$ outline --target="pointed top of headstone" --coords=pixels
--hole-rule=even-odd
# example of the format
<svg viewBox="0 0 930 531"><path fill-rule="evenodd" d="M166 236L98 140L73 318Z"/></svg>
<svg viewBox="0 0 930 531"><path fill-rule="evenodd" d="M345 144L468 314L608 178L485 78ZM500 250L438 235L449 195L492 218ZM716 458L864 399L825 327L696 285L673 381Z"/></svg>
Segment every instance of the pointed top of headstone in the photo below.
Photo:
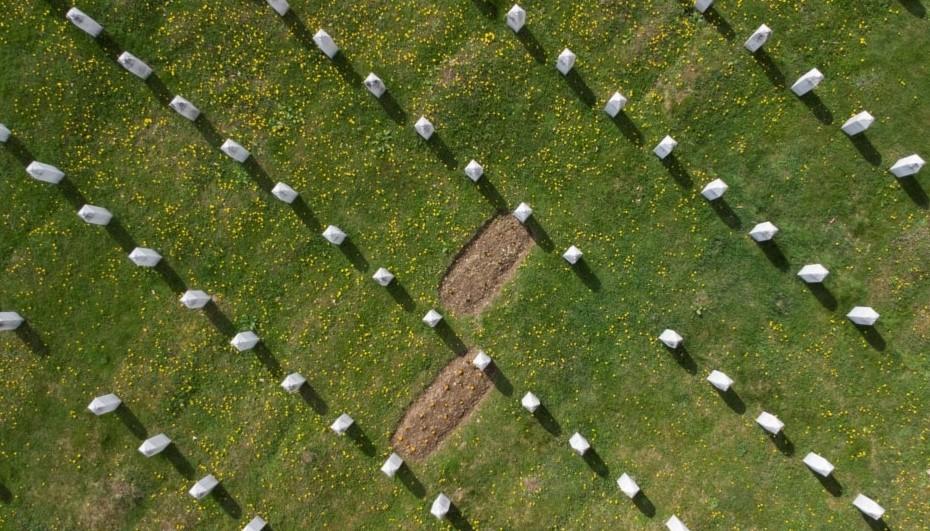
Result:
<svg viewBox="0 0 930 531"><path fill-rule="evenodd" d="M572 244L562 255L563 259L572 265L575 265L578 261L582 259L583 255L582 251L578 248Z"/></svg>
<svg viewBox="0 0 930 531"><path fill-rule="evenodd" d="M274 10L278 15L283 17L289 10L289 5L287 0L267 0L267 2Z"/></svg>
<svg viewBox="0 0 930 531"><path fill-rule="evenodd" d="M690 531L685 525L676 515L672 515L665 523L666 527L669 531Z"/></svg>
<svg viewBox="0 0 930 531"><path fill-rule="evenodd" d="M862 326L873 326L880 316L880 314L870 307L864 306L856 306L847 314L847 318L855 324Z"/></svg>
<svg viewBox="0 0 930 531"><path fill-rule="evenodd" d="M521 223L526 223L527 219L533 214L533 209L526 202L521 202L516 208L513 212L513 216Z"/></svg>
<svg viewBox="0 0 930 531"><path fill-rule="evenodd" d="M200 500L207 496L220 482L211 474L202 478L195 483L189 491L189 495L198 500Z"/></svg>
<svg viewBox="0 0 930 531"><path fill-rule="evenodd" d="M103 27L92 18L76 7L71 7L66 14L66 18L74 25L86 33L95 38L102 32Z"/></svg>
<svg viewBox="0 0 930 531"><path fill-rule="evenodd" d="M272 189L271 192L277 199L288 204L292 204L299 195L292 187L287 184L279 181Z"/></svg>
<svg viewBox="0 0 930 531"><path fill-rule="evenodd" d="M146 457L151 457L165 450L172 442L164 433L160 433L145 440L137 450Z"/></svg>
<svg viewBox="0 0 930 531"><path fill-rule="evenodd" d="M122 403L121 399L115 394L110 394L102 395L94 398L88 406L88 410L98 416L115 411Z"/></svg>
<svg viewBox="0 0 930 531"><path fill-rule="evenodd" d="M200 309L207 305L211 300L210 295L201 290L187 290L180 299L180 302L189 309Z"/></svg>
<svg viewBox="0 0 930 531"><path fill-rule="evenodd" d="M910 176L918 173L925 164L925 160L916 154L914 154L900 159L889 169L896 177L900 178Z"/></svg>
<svg viewBox="0 0 930 531"><path fill-rule="evenodd" d="M250 152L239 143L231 139L226 139L220 148L227 156L240 163L244 163L250 156Z"/></svg>
<svg viewBox="0 0 930 531"><path fill-rule="evenodd" d="M772 240L779 231L778 227L767 221L755 225L749 233L753 240L757 242L763 242Z"/></svg>
<svg viewBox="0 0 930 531"><path fill-rule="evenodd" d="M616 117L626 106L628 99L618 91L614 93L608 100L603 110L607 114L612 117Z"/></svg>
<svg viewBox="0 0 930 531"><path fill-rule="evenodd" d="M752 53L756 52L768 41L772 34L772 29L762 23L744 43L745 48Z"/></svg>
<svg viewBox="0 0 930 531"><path fill-rule="evenodd" d="M336 434L341 435L345 434L354 423L354 419L345 412L338 417L330 427Z"/></svg>
<svg viewBox="0 0 930 531"><path fill-rule="evenodd" d="M802 267L800 271L797 274L805 283L820 283L828 276L829 272L827 268L820 264L809 264Z"/></svg>
<svg viewBox="0 0 930 531"><path fill-rule="evenodd" d="M466 166L464 171L467 177L474 182L477 182L482 176L484 171L482 165L475 160L473 158Z"/></svg>
<svg viewBox="0 0 930 531"><path fill-rule="evenodd" d="M433 502L431 506L430 513L438 519L445 519L451 507L451 501L444 493L440 493Z"/></svg>
<svg viewBox="0 0 930 531"><path fill-rule="evenodd" d="M382 79L375 74L374 73L370 73L363 82L366 87L375 97L380 98L384 93L387 89Z"/></svg>
<svg viewBox="0 0 930 531"><path fill-rule="evenodd" d="M714 370L707 376L707 381L714 387L723 392L727 392L733 384L733 380L726 374L718 370Z"/></svg>
<svg viewBox="0 0 930 531"><path fill-rule="evenodd" d="M526 23L526 12L522 7L515 3L507 13L506 18L506 23L515 33L520 31Z"/></svg>
<svg viewBox="0 0 930 531"><path fill-rule="evenodd" d="M853 136L861 133L868 129L874 122L875 118L867 111L863 111L853 116L844 123L842 127L843 132L850 136Z"/></svg>
<svg viewBox="0 0 930 531"><path fill-rule="evenodd" d="M321 51L331 59L337 55L340 49L331 36L327 32L320 28L313 37L314 42Z"/></svg>
<svg viewBox="0 0 930 531"><path fill-rule="evenodd" d="M718 178L710 182L702 189L701 194L704 198L710 201L713 201L723 196L729 187L723 180Z"/></svg>
<svg viewBox="0 0 930 531"><path fill-rule="evenodd" d="M667 134L652 151L658 158L663 159L669 156L678 144L676 140Z"/></svg>
<svg viewBox="0 0 930 531"><path fill-rule="evenodd" d="M820 476L827 477L834 472L834 467L827 459L813 452L809 452L803 459L804 464Z"/></svg>
<svg viewBox="0 0 930 531"><path fill-rule="evenodd" d="M863 513L874 520L881 520L885 512L885 509L872 499L860 493L853 501L853 505Z"/></svg>
<svg viewBox="0 0 930 531"><path fill-rule="evenodd" d="M259 516L255 516L243 529L243 531L262 531L267 527L267 522L263 518Z"/></svg>
<svg viewBox="0 0 930 531"><path fill-rule="evenodd" d="M423 322L432 328L436 327L443 318L441 314L434 309L430 309L424 316L422 319Z"/></svg>
<svg viewBox="0 0 930 531"><path fill-rule="evenodd" d="M9 331L17 329L24 322L24 318L21 315L14 311L5 311L0 313L0 331Z"/></svg>
<svg viewBox="0 0 930 531"><path fill-rule="evenodd" d="M435 129L432 123L425 116L421 116L417 121L414 126L416 131L423 139L428 140L434 134Z"/></svg>
<svg viewBox="0 0 930 531"><path fill-rule="evenodd" d="M381 286L386 287L394 280L395 276L387 269L381 266L373 275L373 279Z"/></svg>
<svg viewBox="0 0 930 531"><path fill-rule="evenodd" d="M791 90L798 96L802 96L813 90L815 88L824 80L824 76L817 68L813 68L802 76L791 86Z"/></svg>
<svg viewBox="0 0 930 531"><path fill-rule="evenodd" d="M676 331L669 329L665 329L658 338L661 342L669 348L673 349L677 349L683 342L683 338Z"/></svg>
<svg viewBox="0 0 930 531"><path fill-rule="evenodd" d="M714 0L695 0L695 9L701 13L705 13L710 6L712 5Z"/></svg>
<svg viewBox="0 0 930 531"><path fill-rule="evenodd" d="M541 403L539 399L536 395L531 392L527 392L521 399L521 404L523 408L532 413L533 413L537 410Z"/></svg>
<svg viewBox="0 0 930 531"><path fill-rule="evenodd" d="M624 473L617 479L617 484L620 489L628 498L633 499L639 494L640 488L636 482L628 474Z"/></svg>
<svg viewBox="0 0 930 531"><path fill-rule="evenodd" d="M322 234L322 235L326 240L335 245L341 245L348 235L338 227L334 225L328 225Z"/></svg>
<svg viewBox="0 0 930 531"><path fill-rule="evenodd" d="M158 252L150 248L136 247L130 253L128 256L133 263L140 267L145 267L149 268L154 267L161 261L162 257Z"/></svg>
<svg viewBox="0 0 930 531"><path fill-rule="evenodd" d="M296 393L300 390L301 386L306 383L306 379L300 374L295 372L286 376L280 385L287 393Z"/></svg>
<svg viewBox="0 0 930 531"><path fill-rule="evenodd" d="M255 347L259 343L260 339L253 331L244 331L236 334L229 343L238 351L241 352L249 350Z"/></svg>
<svg viewBox="0 0 930 531"><path fill-rule="evenodd" d="M109 210L101 207L86 204L80 208L77 214L82 220L89 224L104 226L110 222L113 216Z"/></svg>
<svg viewBox="0 0 930 531"><path fill-rule="evenodd" d="M10 129L6 126L0 122L0 143L6 143L9 139L12 133Z"/></svg>
<svg viewBox="0 0 930 531"><path fill-rule="evenodd" d="M380 470L389 478L393 478L404 463L404 460L396 453L392 452L383 464Z"/></svg>
<svg viewBox="0 0 930 531"><path fill-rule="evenodd" d="M756 423L765 430L773 435L777 435L784 429L784 423L773 414L763 411L756 419Z"/></svg>
<svg viewBox="0 0 930 531"><path fill-rule="evenodd" d="M182 96L177 95L170 101L169 105L173 110L186 119L193 121L197 120L200 114L200 110L191 102Z"/></svg>
<svg viewBox="0 0 930 531"><path fill-rule="evenodd" d="M125 51L117 57L117 61L124 69L143 80L146 80L153 72L152 68L140 59L127 51Z"/></svg>
<svg viewBox="0 0 930 531"><path fill-rule="evenodd" d="M583 455L590 449L590 445L586 438L579 433L580 432L575 432L570 438L569 443L571 448L579 455Z"/></svg>
<svg viewBox="0 0 930 531"><path fill-rule="evenodd" d="M486 370L489 365L491 364L492 360L483 350L479 350L476 356L473 358L472 363L475 367L482 371Z"/></svg>
<svg viewBox="0 0 930 531"><path fill-rule="evenodd" d="M557 59L556 66L557 69L561 74L566 75L571 71L576 61L576 56L569 48L565 48L559 55Z"/></svg>
<svg viewBox="0 0 930 531"><path fill-rule="evenodd" d="M55 166L37 161L32 161L26 168L26 172L33 178L40 181L52 184L57 184L63 179L65 174Z"/></svg>

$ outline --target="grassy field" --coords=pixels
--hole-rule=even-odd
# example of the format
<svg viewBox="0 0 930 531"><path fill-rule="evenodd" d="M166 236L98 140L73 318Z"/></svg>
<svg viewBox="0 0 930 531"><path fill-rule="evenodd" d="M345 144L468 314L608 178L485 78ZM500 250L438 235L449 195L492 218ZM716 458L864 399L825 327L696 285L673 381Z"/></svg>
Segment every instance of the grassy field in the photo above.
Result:
<svg viewBox="0 0 930 531"><path fill-rule="evenodd" d="M930 523L930 361L930 237L926 172L900 183L886 169L901 156L930 153L930 27L925 0L719 1L709 17L676 0L525 0L529 30L519 39L503 22L508 5L496 0L295 0L285 19L259 0L84 0L78 6L107 27L106 38L96 41L66 22L62 1L7 2L0 27L0 119L15 135L0 151L0 308L24 315L33 333L0 335L0 529L238 529L259 513L278 531L303 528L440 528L427 511L435 494L445 491L461 511L460 528L655 529L675 513L692 529L869 529L850 501L861 491L884 505L891 530L922 529ZM506 379L437 453L410 466L417 482L390 481L378 471L402 413L454 354L419 318L438 302L437 285L454 254L489 217L526 200L547 234L491 308L477 318L447 317L462 342L488 351ZM809 450L832 460L843 492L831 495L800 462ZM181 456L145 459L136 451L142 431L172 436ZM764 409L781 417L794 450L776 447L752 421ZM197 503L186 494L194 479L209 472L220 478L228 496ZM520 408L519 397L529 389L541 398L559 427L554 435ZM800 101L785 87L814 66L827 76L813 100ZM406 308L369 278L380 265L393 270L415 306ZM33 158L62 168L69 179L57 187L31 180L22 166ZM730 374L743 405L728 406L703 379L714 368ZM863 142L853 144L838 126L864 108L878 118ZM129 408L120 416L95 417L84 408L95 395L116 392ZM855 305L874 306L882 315L874 334L862 334L843 317ZM74 213L85 202L110 208L119 223L110 229L84 224ZM745 233L765 219L779 225L778 253L765 253ZM826 292L812 293L794 274L811 261L831 269ZM189 311L176 300L185 287L216 294L218 312ZM333 435L327 427L342 411L353 415L371 446ZM638 508L620 493L614 481L624 471L637 479L655 510ZM157 74L146 84L112 60L125 48L149 63ZM125 256L134 244L158 249L169 268L137 269ZM775 29L765 57L756 60L741 44L761 22ZM727 210L712 209L699 195L702 185L718 176L728 182ZM282 375L294 371L306 376L318 399L306 401L277 387ZM192 125L163 104L176 93L199 105L206 119ZM230 331L255 329L267 348L238 354L228 343ZM576 429L588 437L604 465L591 467L567 447ZM322 26L344 50L343 60L332 64L309 39ZM685 335L687 359L677 360L654 339L666 327ZM301 192L306 208L291 208L265 191L280 179ZM238 165L216 148L228 136L252 151L256 164ZM676 165L662 165L650 150L667 133L679 140ZM357 254L329 245L319 234L330 222L347 230ZM576 275L558 256L572 243L583 249L591 275ZM614 122L599 109L616 89L631 99L624 118ZM360 84L371 70L386 80L391 100L379 103ZM564 79L553 66L565 46L577 53L576 75ZM440 142L424 143L412 129L421 114L435 123ZM478 188L461 171L472 157L484 163L487 182Z"/></svg>

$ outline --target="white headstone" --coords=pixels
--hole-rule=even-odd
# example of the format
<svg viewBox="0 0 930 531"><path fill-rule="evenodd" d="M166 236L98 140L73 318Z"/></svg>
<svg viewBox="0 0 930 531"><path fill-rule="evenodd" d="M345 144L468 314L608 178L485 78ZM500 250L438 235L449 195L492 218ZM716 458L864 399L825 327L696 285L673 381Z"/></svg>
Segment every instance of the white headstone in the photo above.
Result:
<svg viewBox="0 0 930 531"><path fill-rule="evenodd" d="M395 276L387 269L381 266L373 275L373 279L381 286L386 287L394 280Z"/></svg>
<svg viewBox="0 0 930 531"><path fill-rule="evenodd" d="M875 118L867 111L862 111L849 119L843 124L842 128L843 132L850 136L853 136L861 133L868 129L874 122Z"/></svg>
<svg viewBox="0 0 930 531"><path fill-rule="evenodd" d="M853 501L853 505L863 513L874 520L881 520L886 510L873 500L860 493Z"/></svg>
<svg viewBox="0 0 930 531"><path fill-rule="evenodd" d="M429 140L434 133L435 129L432 123L425 116L421 116L417 121L414 126L416 132L424 139Z"/></svg>
<svg viewBox="0 0 930 531"><path fill-rule="evenodd" d="M95 38L102 32L103 27L92 18L76 7L72 7L67 11L66 16L67 19L78 28Z"/></svg>
<svg viewBox="0 0 930 531"><path fill-rule="evenodd" d="M791 86L791 90L798 96L802 96L813 90L815 88L823 81L824 76L818 69L814 68L803 75Z"/></svg>
<svg viewBox="0 0 930 531"><path fill-rule="evenodd" d="M354 421L352 417L345 413L343 413L338 417L330 427L332 431L339 435L344 435L354 423Z"/></svg>
<svg viewBox="0 0 930 531"><path fill-rule="evenodd" d="M140 267L145 267L149 268L154 267L159 263L162 257L158 252L150 248L136 247L130 253L128 256L131 261L136 265Z"/></svg>
<svg viewBox="0 0 930 531"><path fill-rule="evenodd" d="M619 92L615 92L608 100L603 110L607 114L612 117L616 117L624 108L628 100Z"/></svg>
<svg viewBox="0 0 930 531"><path fill-rule="evenodd" d="M0 122L0 143L6 143L10 137L12 133L10 129L6 126Z"/></svg>
<svg viewBox="0 0 930 531"><path fill-rule="evenodd" d="M749 38L745 41L744 46L747 50L753 53L757 51L768 41L772 34L772 29L763 24L757 28Z"/></svg>
<svg viewBox="0 0 930 531"><path fill-rule="evenodd" d="M82 220L89 224L104 226L110 222L113 216L109 210L101 207L90 205L83 205L77 214Z"/></svg>
<svg viewBox="0 0 930 531"><path fill-rule="evenodd" d="M238 351L241 352L249 350L255 347L259 343L260 339L253 331L245 331L236 334L229 343Z"/></svg>
<svg viewBox="0 0 930 531"><path fill-rule="evenodd" d="M434 309L430 309L421 320L430 327L433 328L438 325L443 318L441 314Z"/></svg>
<svg viewBox="0 0 930 531"><path fill-rule="evenodd" d="M115 411L122 403L121 399L116 395L111 393L111 394L102 395L94 398L89 404L87 409L98 416Z"/></svg>
<svg viewBox="0 0 930 531"><path fill-rule="evenodd" d="M666 528L670 531L690 531L681 520L677 516L673 515L665 522Z"/></svg>
<svg viewBox="0 0 930 531"><path fill-rule="evenodd" d="M900 159L889 169L896 177L900 178L910 176L918 173L925 164L925 160L915 154Z"/></svg>
<svg viewBox="0 0 930 531"><path fill-rule="evenodd" d="M243 529L242 531L261 531L265 529L268 523L260 516L255 516Z"/></svg>
<svg viewBox="0 0 930 531"><path fill-rule="evenodd" d="M762 412L756 419L756 423L762 427L765 430L773 435L778 435L784 427L784 423L775 416L767 412Z"/></svg>
<svg viewBox="0 0 930 531"><path fill-rule="evenodd" d="M809 264L802 267L800 271L797 274L805 283L821 283L828 276L829 272L822 264Z"/></svg>
<svg viewBox="0 0 930 531"><path fill-rule="evenodd" d="M292 187L283 182L279 182L272 188L271 192L277 199L288 204L293 203L299 195Z"/></svg>
<svg viewBox="0 0 930 531"><path fill-rule="evenodd" d="M404 463L404 460L396 453L391 453L380 469L388 478L393 478Z"/></svg>
<svg viewBox="0 0 930 531"><path fill-rule="evenodd" d="M446 518L451 506L451 501L444 493L440 493L433 502L430 509L430 513L436 518L441 520Z"/></svg>
<svg viewBox="0 0 930 531"><path fill-rule="evenodd" d="M627 497L631 499L635 498L640 491L640 487L628 474L624 473L617 479L617 484L620 489Z"/></svg>
<svg viewBox="0 0 930 531"><path fill-rule="evenodd" d="M147 439L138 447L138 451L146 457L151 457L165 450L172 442L163 432Z"/></svg>
<svg viewBox="0 0 930 531"><path fill-rule="evenodd" d="M566 75L571 71L576 61L576 56L570 49L566 48L558 55L556 66L557 69L561 74Z"/></svg>
<svg viewBox="0 0 930 531"><path fill-rule="evenodd" d="M152 72L152 68L140 59L132 54L124 51L123 53L118 56L117 61L125 69L134 75L144 80L150 76Z"/></svg>
<svg viewBox="0 0 930 531"><path fill-rule="evenodd" d="M733 381L728 375L718 370L714 370L707 376L707 381L714 387L723 392L727 392L731 388Z"/></svg>
<svg viewBox="0 0 930 531"><path fill-rule="evenodd" d="M176 94L169 104L170 107L183 117L191 121L195 121L200 115L200 110L188 100Z"/></svg>
<svg viewBox="0 0 930 531"><path fill-rule="evenodd" d="M847 318L855 324L863 326L873 326L880 316L880 314L870 307L856 306L847 314Z"/></svg>
<svg viewBox="0 0 930 531"><path fill-rule="evenodd" d="M0 312L0 331L11 331L16 329L24 322L24 318L16 312L12 311Z"/></svg>
<svg viewBox="0 0 930 531"><path fill-rule="evenodd" d="M749 233L752 239L758 242L763 242L772 240L779 231L779 230L775 225L770 222L764 222L756 225L753 228Z"/></svg>
<svg viewBox="0 0 930 531"><path fill-rule="evenodd" d="M200 500L207 496L220 482L211 474L202 478L193 485L189 491L190 496L191 496L197 500Z"/></svg>
<svg viewBox="0 0 930 531"><path fill-rule="evenodd" d="M483 175L483 166L475 160L473 158L466 166L464 171L467 177L474 182L477 182Z"/></svg>
<svg viewBox="0 0 930 531"><path fill-rule="evenodd" d="M26 172L33 178L40 181L52 184L57 184L63 179L65 174L55 166L37 161L32 161L26 168Z"/></svg>
<svg viewBox="0 0 930 531"><path fill-rule="evenodd" d="M339 52L339 48L329 34L321 28L314 34L313 39L319 49L331 59Z"/></svg>
<svg viewBox="0 0 930 531"><path fill-rule="evenodd" d="M479 351L472 361L472 364L477 368L482 371L486 370L489 365L491 364L492 360L484 351Z"/></svg>
<svg viewBox="0 0 930 531"><path fill-rule="evenodd" d="M817 474L823 477L827 477L833 473L835 467L826 459L819 455L813 452L809 452L803 459L804 464Z"/></svg>
<svg viewBox="0 0 930 531"><path fill-rule="evenodd" d="M278 15L282 16L286 15L289 10L289 5L287 0L267 0L267 2L274 10Z"/></svg>
<svg viewBox="0 0 930 531"><path fill-rule="evenodd" d="M522 7L515 3L506 15L506 24L515 32L519 32L525 24L526 20L526 12Z"/></svg>
<svg viewBox="0 0 930 531"><path fill-rule="evenodd" d="M710 182L702 189L701 194L704 198L710 201L713 201L720 198L725 194L729 187L723 180L718 178Z"/></svg>
<svg viewBox="0 0 930 531"><path fill-rule="evenodd" d="M523 408L532 413L533 413L537 410L541 403L537 396L531 392L527 392L521 399L521 404Z"/></svg>
<svg viewBox="0 0 930 531"><path fill-rule="evenodd" d="M670 329L665 329L658 338L663 344L669 348L673 349L677 349L683 342L683 337L675 331Z"/></svg>
<svg viewBox="0 0 930 531"><path fill-rule="evenodd" d="M240 144L230 139L226 139L220 148L227 156L240 163L246 162L251 153Z"/></svg>
<svg viewBox="0 0 930 531"><path fill-rule="evenodd" d="M583 455L590 449L590 445L586 438L576 431L570 438L569 443L571 448L579 455Z"/></svg>
<svg viewBox="0 0 930 531"><path fill-rule="evenodd" d="M211 299L210 295L201 290L188 290L180 297L180 301L187 309L200 309L207 305Z"/></svg>
<svg viewBox="0 0 930 531"><path fill-rule="evenodd" d="M533 209L526 202L521 202L513 212L513 215L521 224L526 222L528 218L532 215Z"/></svg>
<svg viewBox="0 0 930 531"><path fill-rule="evenodd" d="M280 385L286 392L294 394L300 390L301 386L306 383L306 379L300 374L295 372L287 375Z"/></svg>
<svg viewBox="0 0 930 531"><path fill-rule="evenodd" d="M341 245L348 235L338 227L334 225L328 225L322 234L322 235L326 240L335 245Z"/></svg>
<svg viewBox="0 0 930 531"><path fill-rule="evenodd" d="M701 13L705 13L708 8L712 5L714 0L695 0L695 9Z"/></svg>
<svg viewBox="0 0 930 531"><path fill-rule="evenodd" d="M564 260L573 265L574 265L581 259L583 255L582 251L578 248L576 246L572 245L564 252L562 256Z"/></svg>
<svg viewBox="0 0 930 531"><path fill-rule="evenodd" d="M375 97L380 98L384 93L387 89L382 79L373 73L370 73L363 82L366 87Z"/></svg>
<svg viewBox="0 0 930 531"><path fill-rule="evenodd" d="M677 145L677 141L670 136L666 135L654 149L653 152L658 158L663 159L670 155Z"/></svg>

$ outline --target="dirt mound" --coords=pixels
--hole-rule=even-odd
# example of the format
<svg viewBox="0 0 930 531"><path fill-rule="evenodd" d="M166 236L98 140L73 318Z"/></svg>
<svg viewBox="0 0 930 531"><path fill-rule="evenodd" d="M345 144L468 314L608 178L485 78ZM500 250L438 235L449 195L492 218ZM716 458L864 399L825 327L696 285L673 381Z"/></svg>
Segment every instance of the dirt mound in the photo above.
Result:
<svg viewBox="0 0 930 531"><path fill-rule="evenodd" d="M444 368L433 382L416 400L407 411L391 439L391 444L397 452L406 458L422 458L433 452L441 443L470 413L491 388L492 382L486 375L470 363L476 352L470 351L463 356L457 357Z"/></svg>
<svg viewBox="0 0 930 531"><path fill-rule="evenodd" d="M465 246L453 262L440 283L439 294L442 305L455 313L467 315L479 314L494 298L503 286L513 275L532 247L533 240L529 232L511 215L504 215L493 219L482 227L474 237Z"/></svg>

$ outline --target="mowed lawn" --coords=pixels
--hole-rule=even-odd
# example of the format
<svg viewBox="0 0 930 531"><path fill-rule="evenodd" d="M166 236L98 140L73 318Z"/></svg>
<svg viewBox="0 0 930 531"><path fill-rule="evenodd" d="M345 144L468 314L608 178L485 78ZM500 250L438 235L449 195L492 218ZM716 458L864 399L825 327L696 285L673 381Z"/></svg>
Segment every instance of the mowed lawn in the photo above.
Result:
<svg viewBox="0 0 930 531"><path fill-rule="evenodd" d="M64 1L9 2L0 21L0 120L14 132L0 153L0 310L21 312L33 332L0 334L0 529L238 529L259 514L276 529L440 528L427 511L438 492L448 493L460 511L459 528L657 529L674 513L692 529L869 529L851 501L861 491L884 505L891 530L920 529L930 521L930 362L930 239L927 171L901 182L886 171L900 156L930 156L930 26L926 0L719 1L706 17L679 0L525 0L528 24L519 38L503 22L510 5L496 0L293 0L284 19L260 0L83 0L78 6L107 28L106 38L96 41L64 20ZM505 379L433 456L409 464L416 481L389 480L378 471L403 412L455 353L419 319L438 303L437 286L454 255L489 217L527 201L546 235L490 309L474 319L446 315L459 339L493 356ZM800 461L811 450L834 462L841 491L829 492ZM792 448L777 448L753 421L763 409L783 419ZM142 434L172 437L181 456L145 458L136 451ZM33 158L62 168L68 180L57 187L30 179L23 166ZM826 75L813 100L800 101L786 87L814 66ZM123 230L86 225L75 214L84 202L109 208ZM727 404L703 378L714 368L733 376L741 404ZM125 257L132 245L156 248L170 269L141 270ZM185 287L215 294L218 312L189 311L176 300ZM113 61L124 48L152 65L157 75L146 84ZM863 334L843 317L855 305L873 306L882 315L874 332ZM85 407L95 395L116 392L128 407L121 415L93 416ZM187 493L195 478L216 474L228 495L196 502ZM839 125L864 109L878 118L863 141L851 142ZM369 277L381 266L391 269L414 304L405 306ZM811 292L794 274L807 262L830 268L825 291ZM777 252L766 253L746 235L755 222L778 224ZM369 444L334 435L327 426L343 411L354 417ZM238 354L228 343L230 331L255 329L266 349ZM531 389L555 419L545 427L520 408L518 399ZM588 437L603 464L591 467L567 446L575 430ZM164 105L176 93L199 106L205 119L192 124ZM293 370L305 375L316 399L284 393L278 382ZM250 149L257 164L239 165L216 148L228 136ZM715 177L730 184L724 208L714 209L698 194ZM775 32L757 60L741 44L763 22ZM334 65L309 40L324 27L344 51ZM688 354L677 360L655 338L667 327L683 334ZM637 479L649 501L636 506L614 484L624 471ZM266 193L279 180L299 190L306 207L295 209ZM357 253L331 246L319 235L330 222L346 230ZM650 150L667 133L677 138L676 164L663 165ZM559 256L572 243L583 250L589 273L578 275ZM360 83L372 70L386 81L390 97L379 102ZM631 101L616 122L600 110L617 89ZM566 79L553 66L565 46L577 53L576 74ZM426 144L412 129L421 114L435 123L439 140ZM471 158L485 165L485 182L477 187L461 171Z"/></svg>

